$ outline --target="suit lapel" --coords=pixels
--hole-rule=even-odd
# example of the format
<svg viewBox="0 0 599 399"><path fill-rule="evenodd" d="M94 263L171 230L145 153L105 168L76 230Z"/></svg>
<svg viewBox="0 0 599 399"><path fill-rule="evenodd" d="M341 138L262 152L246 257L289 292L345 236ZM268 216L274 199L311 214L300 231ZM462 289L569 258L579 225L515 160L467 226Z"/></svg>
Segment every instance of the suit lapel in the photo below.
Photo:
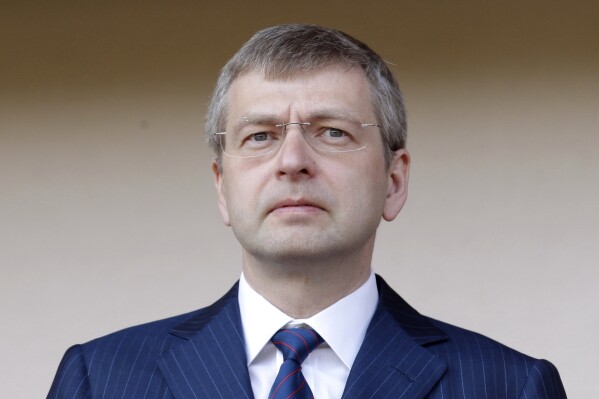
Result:
<svg viewBox="0 0 599 399"><path fill-rule="evenodd" d="M421 399L430 391L446 371L447 365L422 346L447 339L445 335L398 296L378 275L377 278L380 298L378 307L369 326L366 336L351 370L342 399L387 398ZM163 355L158 364L174 396L178 398L212 398L235 399L241 398L254 399L247 367L238 303L236 284L224 297L192 318L170 331L182 340Z"/></svg>
<svg viewBox="0 0 599 399"><path fill-rule="evenodd" d="M211 306L203 310L199 314L173 329L170 333L181 338L181 342L173 346L159 361L159 366L174 396L178 398L241 398L254 399L247 367L239 309L236 284L225 296Z"/></svg>
<svg viewBox="0 0 599 399"><path fill-rule="evenodd" d="M378 307L369 326L366 336L350 372L342 399L375 398L393 398L416 399L423 398L432 388L446 371L447 365L422 346L428 344L446 339L445 335L411 307L385 283L383 279L377 276L380 299Z"/></svg>

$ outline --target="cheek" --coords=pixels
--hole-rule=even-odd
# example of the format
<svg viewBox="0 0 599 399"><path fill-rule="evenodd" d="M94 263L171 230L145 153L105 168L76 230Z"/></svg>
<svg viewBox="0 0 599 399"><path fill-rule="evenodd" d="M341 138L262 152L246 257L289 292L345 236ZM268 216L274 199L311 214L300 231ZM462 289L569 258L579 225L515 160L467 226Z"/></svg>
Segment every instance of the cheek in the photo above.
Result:
<svg viewBox="0 0 599 399"><path fill-rule="evenodd" d="M228 213L232 224L239 223L250 218L257 212L257 208L259 201L259 196L261 191L260 180L256 178L258 174L248 168L241 166L233 174L229 171L225 171L224 188L224 197L226 201Z"/></svg>
<svg viewBox="0 0 599 399"><path fill-rule="evenodd" d="M344 204L343 208L350 212L347 216L355 218L371 218L375 215L382 216L387 192L387 184L386 179L382 173L373 173L354 173L350 174L343 180L343 184L338 180L334 182L331 188L337 186L337 192L342 195L336 199ZM370 169L363 169L368 171Z"/></svg>
<svg viewBox="0 0 599 399"><path fill-rule="evenodd" d="M365 206L369 208L364 211L371 213L375 213L381 218L384 209L388 190L388 179L386 175L383 171L375 172L373 171L362 183Z"/></svg>
<svg viewBox="0 0 599 399"><path fill-rule="evenodd" d="M246 202L240 199L246 198L247 200L247 195L244 190L244 187L233 180L229 180L225 187L225 196L229 217L234 220L236 219L238 214L243 213L243 210L239 207L243 207Z"/></svg>

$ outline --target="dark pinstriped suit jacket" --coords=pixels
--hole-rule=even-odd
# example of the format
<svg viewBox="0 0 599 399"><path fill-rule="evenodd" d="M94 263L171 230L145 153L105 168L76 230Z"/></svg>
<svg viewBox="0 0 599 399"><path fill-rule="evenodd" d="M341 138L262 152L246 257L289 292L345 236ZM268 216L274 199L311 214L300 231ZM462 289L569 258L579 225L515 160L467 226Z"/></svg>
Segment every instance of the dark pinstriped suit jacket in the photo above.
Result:
<svg viewBox="0 0 599 399"><path fill-rule="evenodd" d="M69 349L62 360L48 396L52 399L91 398L222 398L233 399L253 397L246 361L237 295L237 284L225 296L211 306L192 313L123 330ZM384 398L416 399L421 398L567 398L558 373L549 361L534 359L506 347L486 337L419 315L378 276L379 304L351 371L343 395L343 399Z"/></svg>

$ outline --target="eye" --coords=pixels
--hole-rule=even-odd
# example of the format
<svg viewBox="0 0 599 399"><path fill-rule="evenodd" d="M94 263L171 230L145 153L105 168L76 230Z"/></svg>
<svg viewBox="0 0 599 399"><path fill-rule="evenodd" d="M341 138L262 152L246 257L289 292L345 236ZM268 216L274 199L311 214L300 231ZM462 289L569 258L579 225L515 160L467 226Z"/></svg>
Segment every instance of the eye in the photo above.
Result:
<svg viewBox="0 0 599 399"><path fill-rule="evenodd" d="M342 130L337 128L329 127L324 130L323 135L330 138L342 138L348 135L346 132Z"/></svg>
<svg viewBox="0 0 599 399"><path fill-rule="evenodd" d="M240 141L239 146L249 147L254 148L263 148L267 146L270 146L276 143L278 136L276 132L269 130L250 130L244 134Z"/></svg>
<svg viewBox="0 0 599 399"><path fill-rule="evenodd" d="M354 144L355 139L351 132L346 128L342 128L340 122L335 124L330 124L324 125L317 130L318 133L311 139L314 140L314 144L324 150L329 151L343 151Z"/></svg>
<svg viewBox="0 0 599 399"><path fill-rule="evenodd" d="M256 142L262 142L267 141L270 137L269 133L265 132L257 132L259 133L254 133L249 136L248 139L248 140Z"/></svg>

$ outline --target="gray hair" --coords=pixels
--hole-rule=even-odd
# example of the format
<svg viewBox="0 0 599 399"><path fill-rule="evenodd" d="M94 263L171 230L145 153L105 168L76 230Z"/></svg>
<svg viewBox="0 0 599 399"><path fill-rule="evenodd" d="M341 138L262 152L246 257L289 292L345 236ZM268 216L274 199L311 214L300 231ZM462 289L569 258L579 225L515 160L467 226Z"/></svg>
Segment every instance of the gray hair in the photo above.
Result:
<svg viewBox="0 0 599 399"><path fill-rule="evenodd" d="M300 24L290 24L271 27L258 32L234 55L222 69L211 99L206 117L205 132L207 141L216 154L219 166L221 161L221 149L214 134L225 130L227 115L227 93L234 80L244 74L251 72L258 72L263 74L265 78L273 80L290 78L299 73L318 70L328 66L339 65L350 67L361 67L371 87L371 98L380 127L384 144L384 154L387 167L389 167L393 151L406 147L407 126L404 102L397 81L383 59L365 44L343 32L333 29L314 25Z"/></svg>

